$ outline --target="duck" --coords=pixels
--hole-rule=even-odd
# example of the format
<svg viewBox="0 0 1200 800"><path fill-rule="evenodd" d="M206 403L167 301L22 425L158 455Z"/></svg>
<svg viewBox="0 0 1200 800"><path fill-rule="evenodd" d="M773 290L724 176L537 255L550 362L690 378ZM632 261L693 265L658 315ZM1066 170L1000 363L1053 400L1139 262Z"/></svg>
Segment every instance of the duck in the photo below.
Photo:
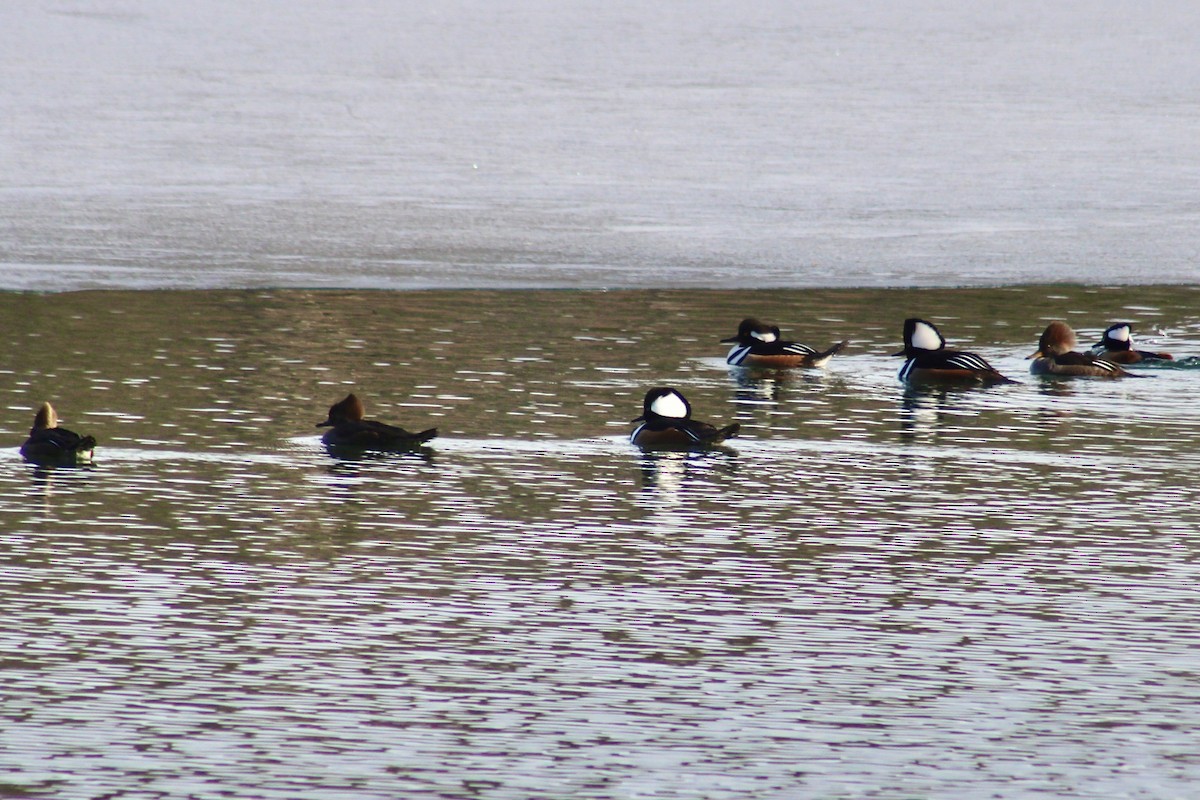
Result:
<svg viewBox="0 0 1200 800"><path fill-rule="evenodd" d="M631 443L643 449L689 449L713 446L737 434L740 426L737 422L719 429L711 424L691 419L691 405L679 391L671 387L657 387L646 391L643 403L643 414L631 421L641 423L630 434Z"/></svg>
<svg viewBox="0 0 1200 800"><path fill-rule="evenodd" d="M819 351L807 345L780 339L780 330L777 326L767 325L754 318L745 318L739 325L737 335L719 341L735 344L726 357L727 365L734 366L774 368L822 367L847 345L848 341L844 340L823 351Z"/></svg>
<svg viewBox="0 0 1200 800"><path fill-rule="evenodd" d="M386 451L402 451L414 449L434 438L437 434L437 428L432 428L416 433L411 433L403 428L372 420L365 419L365 405L354 393L349 393L345 398L331 406L325 421L317 423L316 427L330 427L322 436L323 443L328 447L356 448L363 450Z"/></svg>
<svg viewBox="0 0 1200 800"><path fill-rule="evenodd" d="M899 371L897 378L903 383L973 383L992 384L1017 382L1002 374L982 357L970 352L946 349L946 341L934 323L918 318L907 318L904 323L904 349L892 355L905 357L906 361Z"/></svg>
<svg viewBox="0 0 1200 800"><path fill-rule="evenodd" d="M1028 357L1032 362L1030 368L1032 374L1044 376L1072 376L1114 378L1124 377L1130 374L1111 361L1086 353L1072 351L1077 341L1075 333L1065 322L1055 321L1050 323L1041 335L1037 351Z"/></svg>
<svg viewBox="0 0 1200 800"><path fill-rule="evenodd" d="M66 465L92 462L96 441L94 437L81 435L59 426L59 420L56 411L49 402L44 402L36 413L33 425L28 438L20 447L21 456L31 463L47 465Z"/></svg>
<svg viewBox="0 0 1200 800"><path fill-rule="evenodd" d="M1110 325L1105 331L1101 341L1095 344L1091 349L1092 354L1117 364L1133 364L1145 361L1170 361L1175 359L1170 353L1139 350L1133 348L1130 323L1121 322Z"/></svg>

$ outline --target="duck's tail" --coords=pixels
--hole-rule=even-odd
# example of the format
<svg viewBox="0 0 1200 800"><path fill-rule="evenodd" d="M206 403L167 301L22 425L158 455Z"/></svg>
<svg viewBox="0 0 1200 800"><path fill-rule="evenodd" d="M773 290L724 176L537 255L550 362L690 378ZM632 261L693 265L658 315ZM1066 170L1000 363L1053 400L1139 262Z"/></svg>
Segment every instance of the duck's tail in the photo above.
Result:
<svg viewBox="0 0 1200 800"><path fill-rule="evenodd" d="M740 423L733 423L718 430L712 438L708 440L711 443L718 443L726 439L737 435L740 428Z"/></svg>
<svg viewBox="0 0 1200 800"><path fill-rule="evenodd" d="M843 340L823 352L819 352L813 355L811 361L811 365L815 367L822 367L835 355L848 345L848 340Z"/></svg>

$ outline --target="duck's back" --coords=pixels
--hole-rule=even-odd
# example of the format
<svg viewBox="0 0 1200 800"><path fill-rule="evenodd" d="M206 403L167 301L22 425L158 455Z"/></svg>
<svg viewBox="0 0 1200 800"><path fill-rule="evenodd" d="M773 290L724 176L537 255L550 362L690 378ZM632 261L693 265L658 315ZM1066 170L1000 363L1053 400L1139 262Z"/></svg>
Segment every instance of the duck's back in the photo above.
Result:
<svg viewBox="0 0 1200 800"><path fill-rule="evenodd" d="M372 449L387 449L413 447L424 443L434 438L437 434L436 427L415 433L409 432L403 428L372 420L339 423L328 430L322 438L326 444L335 446L358 447Z"/></svg>
<svg viewBox="0 0 1200 800"><path fill-rule="evenodd" d="M1079 376L1104 377L1121 377L1129 374L1111 361L1085 353L1070 351L1065 353L1035 359L1031 365L1031 373L1042 375Z"/></svg>
<svg viewBox="0 0 1200 800"><path fill-rule="evenodd" d="M91 436L82 436L65 428L54 427L32 429L29 437L20 448L21 455L30 461L66 461L90 458L97 441Z"/></svg>

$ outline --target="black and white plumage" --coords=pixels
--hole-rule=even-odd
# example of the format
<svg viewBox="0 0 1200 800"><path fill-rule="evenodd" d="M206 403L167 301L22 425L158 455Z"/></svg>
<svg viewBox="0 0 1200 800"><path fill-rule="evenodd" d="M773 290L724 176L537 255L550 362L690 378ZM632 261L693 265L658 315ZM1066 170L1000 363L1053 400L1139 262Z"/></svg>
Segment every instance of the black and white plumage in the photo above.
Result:
<svg viewBox="0 0 1200 800"><path fill-rule="evenodd" d="M719 429L710 424L691 419L691 406L684 396L672 387L656 387L648 391L643 400L643 414L632 421L641 423L630 434L630 442L644 449L688 449L715 445L736 434L740 427L737 422Z"/></svg>
<svg viewBox="0 0 1200 800"><path fill-rule="evenodd" d="M920 318L908 318L904 324L904 349L893 355L906 357L906 361L899 371L898 377L901 382L955 382L1010 383L1015 382L1000 373L982 357L970 352L947 349L945 339L934 324Z"/></svg>
<svg viewBox="0 0 1200 800"><path fill-rule="evenodd" d="M1131 375L1112 361L1087 353L1075 352L1076 334L1065 322L1056 321L1049 324L1040 337L1038 350L1027 358L1032 359L1030 370L1032 374L1044 376L1117 378Z"/></svg>
<svg viewBox="0 0 1200 800"><path fill-rule="evenodd" d="M66 465L90 462L93 457L96 441L94 437L81 435L59 426L58 416L50 403L46 402L38 410L28 438L21 446L20 453L29 462L44 465Z"/></svg>
<svg viewBox="0 0 1200 800"><path fill-rule="evenodd" d="M1091 353L1104 359L1119 364L1132 364L1147 361L1170 361L1175 359L1168 353L1134 349L1131 331L1131 324L1122 322L1110 325L1105 331L1101 341L1092 346Z"/></svg>
<svg viewBox="0 0 1200 800"><path fill-rule="evenodd" d="M737 335L720 341L735 344L727 355L726 362L731 366L778 368L811 367L821 367L847 345L846 341L839 342L823 352L802 343L781 340L780 330L777 326L767 325L754 318L746 318L740 323Z"/></svg>

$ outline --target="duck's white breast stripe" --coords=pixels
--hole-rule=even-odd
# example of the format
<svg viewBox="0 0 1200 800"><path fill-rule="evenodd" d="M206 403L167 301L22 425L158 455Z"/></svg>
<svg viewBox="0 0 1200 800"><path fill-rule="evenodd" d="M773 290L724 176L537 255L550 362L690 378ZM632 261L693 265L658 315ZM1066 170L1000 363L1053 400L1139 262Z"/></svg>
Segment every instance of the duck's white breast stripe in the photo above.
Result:
<svg viewBox="0 0 1200 800"><path fill-rule="evenodd" d="M727 356L727 364L735 366L740 365L752 349L750 346L739 346L732 347Z"/></svg>
<svg viewBox="0 0 1200 800"><path fill-rule="evenodd" d="M646 426L647 423L643 422L631 433L630 438L630 443L636 443L636 440L639 435Z"/></svg>

